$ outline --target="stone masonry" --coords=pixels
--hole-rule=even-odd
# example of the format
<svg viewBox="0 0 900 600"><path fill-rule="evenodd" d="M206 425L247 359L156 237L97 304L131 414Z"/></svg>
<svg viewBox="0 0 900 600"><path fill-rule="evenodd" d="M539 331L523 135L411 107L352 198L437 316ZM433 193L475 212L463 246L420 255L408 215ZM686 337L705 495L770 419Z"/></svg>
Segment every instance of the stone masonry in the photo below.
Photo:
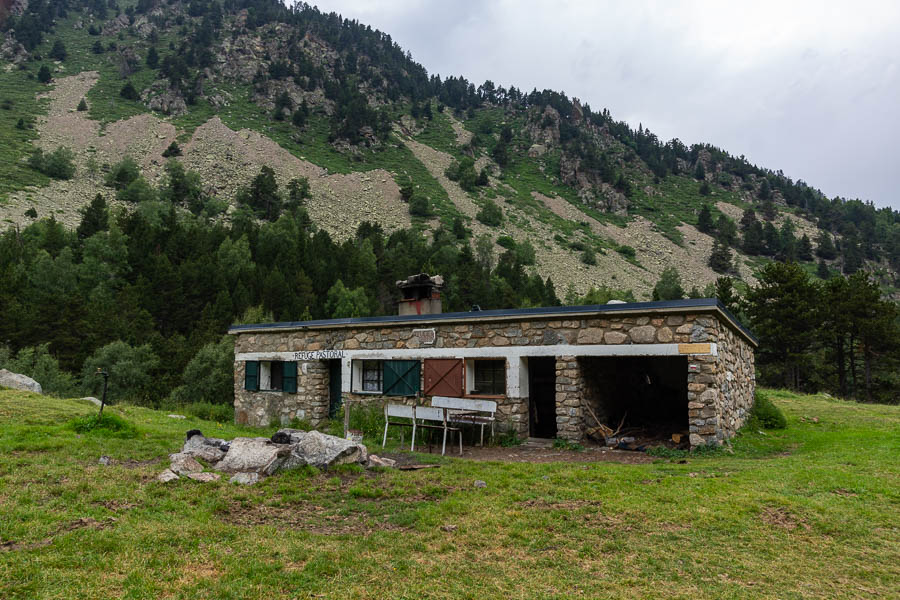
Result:
<svg viewBox="0 0 900 600"><path fill-rule="evenodd" d="M435 342L428 348L502 348L564 345L556 360L556 406L558 437L576 441L583 440L586 385L578 358L577 345L677 344L682 355L688 358L687 386L691 446L721 442L734 434L744 421L752 405L755 386L753 346L749 338L732 325L714 305L693 311L608 314L566 319L528 315L489 319L474 315L468 323L435 321L397 324L363 323L339 327L318 326L279 330L236 331L235 354L254 352L289 352L331 350L414 350L424 347L412 330L423 327L435 328ZM285 424L296 418L317 426L328 417L329 373L327 361L299 361L297 394L265 391L253 392L244 391L244 361L236 360L234 385L236 421L251 425ZM497 424L528 435L529 398L499 397ZM383 403L388 399L380 395L343 393L350 402ZM717 355L706 354L709 343L717 344ZM392 396L391 403L403 400Z"/></svg>

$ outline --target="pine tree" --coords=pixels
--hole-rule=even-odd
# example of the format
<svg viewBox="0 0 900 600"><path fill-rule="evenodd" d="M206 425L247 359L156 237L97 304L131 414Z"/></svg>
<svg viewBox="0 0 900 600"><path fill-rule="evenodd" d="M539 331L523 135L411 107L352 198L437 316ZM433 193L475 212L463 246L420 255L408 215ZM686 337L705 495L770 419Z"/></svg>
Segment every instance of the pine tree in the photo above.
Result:
<svg viewBox="0 0 900 600"><path fill-rule="evenodd" d="M754 221L750 227L745 231L742 244L743 251L748 255L755 256L765 253L765 247L764 232L762 224L758 221Z"/></svg>
<svg viewBox="0 0 900 600"><path fill-rule="evenodd" d="M752 208L748 207L743 211L742 217L740 221L740 229L745 232L755 223L757 222L755 211Z"/></svg>
<svg viewBox="0 0 900 600"><path fill-rule="evenodd" d="M121 89L119 95L123 98L129 100L139 100L139 95L131 82L127 81L125 85Z"/></svg>
<svg viewBox="0 0 900 600"><path fill-rule="evenodd" d="M50 57L60 61L64 61L67 56L67 52L65 46L61 40L57 39L54 43L50 52L49 53Z"/></svg>
<svg viewBox="0 0 900 600"><path fill-rule="evenodd" d="M772 262L758 272L758 286L749 288L746 296L748 313L754 330L763 342L759 348L758 361L773 368L781 381L769 380L769 384L777 382L791 389L798 389L811 365L811 358L808 352L814 339L818 323L816 307L819 290L806 273L797 263L784 263Z"/></svg>
<svg viewBox="0 0 900 600"><path fill-rule="evenodd" d="M100 231L104 231L108 229L108 219L109 215L105 199L102 195L98 193L87 207L83 207L80 211L82 217L81 221L76 230L76 233L79 240L83 240L91 236Z"/></svg>
<svg viewBox="0 0 900 600"><path fill-rule="evenodd" d="M709 266L717 273L728 273L732 268L732 253L726 242L719 239L715 239L713 246L708 262Z"/></svg>
<svg viewBox="0 0 900 600"><path fill-rule="evenodd" d="M146 62L147 66L152 69L156 69L158 65L159 61L159 56L155 47L151 47L147 52Z"/></svg>
<svg viewBox="0 0 900 600"><path fill-rule="evenodd" d="M830 235L825 230L820 230L816 240L817 246L815 254L822 259L831 260L835 259L837 256L837 251Z"/></svg>
<svg viewBox="0 0 900 600"><path fill-rule="evenodd" d="M52 77L51 73L49 69L46 65L42 65L38 72L38 81L42 83L48 83L51 81Z"/></svg>
<svg viewBox="0 0 900 600"><path fill-rule="evenodd" d="M88 106L87 106L85 98L82 98L77 106L77 111L84 111L88 110Z"/></svg>
<svg viewBox="0 0 900 600"><path fill-rule="evenodd" d="M824 260L820 259L818 263L817 270L817 275L820 279L825 280L829 279L831 275L831 272Z"/></svg>
<svg viewBox="0 0 900 600"><path fill-rule="evenodd" d="M685 292L682 286L681 278L677 269L673 266L664 269L652 292L652 298L654 301L663 300L674 300L684 298Z"/></svg>
<svg viewBox="0 0 900 600"><path fill-rule="evenodd" d="M704 204L701 209L698 215L697 229L703 233L711 235L714 231L715 227L713 222L709 205Z"/></svg>
<svg viewBox="0 0 900 600"><path fill-rule="evenodd" d="M702 163L698 160L694 173L694 178L701 181L705 180L706 176L706 172L704 167Z"/></svg>
<svg viewBox="0 0 900 600"><path fill-rule="evenodd" d="M809 262L813 260L813 250L811 241L807 234L803 234L798 243L797 248L797 257L799 261Z"/></svg>

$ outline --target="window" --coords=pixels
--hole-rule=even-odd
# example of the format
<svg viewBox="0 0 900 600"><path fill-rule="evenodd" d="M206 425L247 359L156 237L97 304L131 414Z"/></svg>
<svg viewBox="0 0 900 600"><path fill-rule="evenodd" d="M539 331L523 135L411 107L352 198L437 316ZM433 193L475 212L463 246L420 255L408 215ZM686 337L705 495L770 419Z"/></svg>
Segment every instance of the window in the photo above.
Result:
<svg viewBox="0 0 900 600"><path fill-rule="evenodd" d="M281 391L289 393L297 393L297 361L247 361L245 365L245 390L252 391Z"/></svg>
<svg viewBox="0 0 900 600"><path fill-rule="evenodd" d="M364 360L362 363L362 391L371 392L381 392L382 388L383 378L382 361L374 360Z"/></svg>
<svg viewBox="0 0 900 600"><path fill-rule="evenodd" d="M419 393L421 376L421 362L413 360L354 360L352 364L352 391L360 393L378 393L390 396L413 396Z"/></svg>
<svg viewBox="0 0 900 600"><path fill-rule="evenodd" d="M477 359L473 361L473 389L469 392L474 395L504 395L506 391L506 363L505 359Z"/></svg>

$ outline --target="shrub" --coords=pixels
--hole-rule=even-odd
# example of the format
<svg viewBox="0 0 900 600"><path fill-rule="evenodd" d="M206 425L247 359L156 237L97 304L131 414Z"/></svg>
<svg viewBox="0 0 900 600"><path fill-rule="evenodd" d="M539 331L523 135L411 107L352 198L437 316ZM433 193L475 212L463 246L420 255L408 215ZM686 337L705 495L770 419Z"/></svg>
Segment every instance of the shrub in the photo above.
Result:
<svg viewBox="0 0 900 600"><path fill-rule="evenodd" d="M103 387L103 377L97 375L97 370L101 368L109 373L108 384L108 401L130 401L136 404L147 405L154 405L153 388L155 380L155 372L159 365L159 360L149 344L133 347L122 341L115 341L96 350L84 363L82 370L82 390L86 395L101 396Z"/></svg>
<svg viewBox="0 0 900 600"><path fill-rule="evenodd" d="M162 157L169 158L174 157L181 156L182 152L177 142L173 141L162 154Z"/></svg>
<svg viewBox="0 0 900 600"><path fill-rule="evenodd" d="M42 83L48 83L52 80L52 76L50 70L46 65L42 65L38 72L38 81Z"/></svg>
<svg viewBox="0 0 900 600"><path fill-rule="evenodd" d="M781 410L766 396L758 392L755 395L755 401L746 426L751 429L782 429L786 428L787 424L786 418Z"/></svg>
<svg viewBox="0 0 900 600"><path fill-rule="evenodd" d="M117 190L122 190L126 188L140 176L140 170L136 162L131 157L126 157L120 162L114 165L106 177L104 182L106 186L115 188Z"/></svg>
<svg viewBox="0 0 900 600"><path fill-rule="evenodd" d="M425 217L431 216L433 213L430 203L427 198L419 195L414 195L409 202L409 213L414 216Z"/></svg>
<svg viewBox="0 0 900 600"><path fill-rule="evenodd" d="M499 226L503 220L503 215L502 210L494 201L489 199L486 202L482 208L476 215L476 219L486 225L494 227Z"/></svg>
<svg viewBox="0 0 900 600"><path fill-rule="evenodd" d="M81 111L80 112L88 110L88 106L87 106L85 98L82 98L77 106L77 111Z"/></svg>
<svg viewBox="0 0 900 600"><path fill-rule="evenodd" d="M136 427L121 417L114 414L106 413L101 416L93 414L77 418L69 422L69 427L79 434L91 434L103 437L108 437L126 439L132 439L137 437L138 431Z"/></svg>
<svg viewBox="0 0 900 600"><path fill-rule="evenodd" d="M130 81L128 81L121 89L119 94L122 98L135 101L139 99L139 94Z"/></svg>
<svg viewBox="0 0 900 600"><path fill-rule="evenodd" d="M27 375L42 385L43 393L63 397L76 395L77 387L73 376L60 368L57 359L50 354L48 343L33 347L27 347L20 349L14 358L0 356L0 368L5 368L17 373Z"/></svg>
<svg viewBox="0 0 900 600"><path fill-rule="evenodd" d="M219 341L205 344L188 363L182 375L183 384L174 389L171 396L175 403L187 406L232 406L233 396L234 340L227 335ZM212 418L204 416L201 418Z"/></svg>
<svg viewBox="0 0 900 600"><path fill-rule="evenodd" d="M143 177L138 177L125 188L121 190L117 193L117 199L124 202L128 202L137 204L146 201L151 201L156 199L156 192Z"/></svg>
<svg viewBox="0 0 900 600"><path fill-rule="evenodd" d="M46 154L40 149L36 149L32 154L28 162L30 167L41 172L51 178L67 180L72 178L75 172L74 159L74 153L67 148L61 146L52 152Z"/></svg>
<svg viewBox="0 0 900 600"><path fill-rule="evenodd" d="M514 249L516 246L516 242L512 237L505 235L497 237L496 243L502 247L509 249Z"/></svg>
<svg viewBox="0 0 900 600"><path fill-rule="evenodd" d="M636 251L633 247L626 245L622 245L617 248L617 252L623 256L628 259L634 259L636 256Z"/></svg>
<svg viewBox="0 0 900 600"><path fill-rule="evenodd" d="M596 256L595 252L592 247L587 247L584 251L581 258L582 262L587 265L596 265Z"/></svg>

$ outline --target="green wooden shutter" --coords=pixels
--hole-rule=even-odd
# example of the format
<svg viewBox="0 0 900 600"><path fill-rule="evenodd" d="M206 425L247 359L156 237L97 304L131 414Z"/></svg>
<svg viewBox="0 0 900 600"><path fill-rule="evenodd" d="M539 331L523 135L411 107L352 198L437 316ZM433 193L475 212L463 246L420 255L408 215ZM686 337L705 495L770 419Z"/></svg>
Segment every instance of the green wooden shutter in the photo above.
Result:
<svg viewBox="0 0 900 600"><path fill-rule="evenodd" d="M283 391L287 393L296 393L297 389L297 361L288 361L283 363L282 386Z"/></svg>
<svg viewBox="0 0 900 600"><path fill-rule="evenodd" d="M384 361L384 365L383 394L393 396L413 396L419 391L420 377L420 361L410 360L395 360L391 361Z"/></svg>
<svg viewBox="0 0 900 600"><path fill-rule="evenodd" d="M259 387L259 361L245 361L245 382L244 389L250 391L258 391Z"/></svg>

